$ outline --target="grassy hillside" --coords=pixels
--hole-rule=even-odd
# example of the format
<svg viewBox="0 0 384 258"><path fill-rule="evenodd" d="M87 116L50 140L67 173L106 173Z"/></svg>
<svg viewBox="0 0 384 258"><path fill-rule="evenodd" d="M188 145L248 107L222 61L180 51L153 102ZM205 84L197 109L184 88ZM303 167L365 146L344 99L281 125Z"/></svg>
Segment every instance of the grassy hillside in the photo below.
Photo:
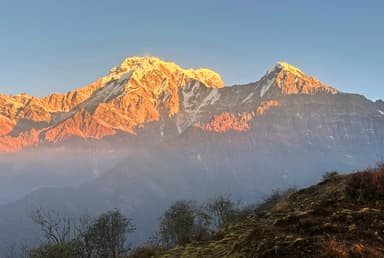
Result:
<svg viewBox="0 0 384 258"><path fill-rule="evenodd" d="M341 175L334 173L327 174L322 182L314 186L291 193L270 207L256 211L248 217L235 224L230 225L217 232L212 240L204 242L194 242L184 246L178 246L166 252L162 257L300 257L384 257L384 165L349 175Z"/></svg>

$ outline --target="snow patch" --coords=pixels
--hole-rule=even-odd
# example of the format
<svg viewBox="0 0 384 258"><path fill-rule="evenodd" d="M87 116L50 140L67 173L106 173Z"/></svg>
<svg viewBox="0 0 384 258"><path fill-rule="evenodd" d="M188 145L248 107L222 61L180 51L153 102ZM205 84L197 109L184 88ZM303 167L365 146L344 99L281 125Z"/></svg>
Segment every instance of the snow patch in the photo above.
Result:
<svg viewBox="0 0 384 258"><path fill-rule="evenodd" d="M384 111L380 110L378 110L379 113L384 116Z"/></svg>
<svg viewBox="0 0 384 258"><path fill-rule="evenodd" d="M241 104L242 102L242 104L246 102L252 98L254 94L254 92L252 92L243 100L242 100Z"/></svg>
<svg viewBox="0 0 384 258"><path fill-rule="evenodd" d="M197 98L198 96L199 98L200 93L198 90L200 83L199 82L195 82L194 84L188 92L183 91L183 106L185 110L193 109L194 103L189 100L193 97ZM196 93L194 92L197 91Z"/></svg>
<svg viewBox="0 0 384 258"><path fill-rule="evenodd" d="M120 80L114 80L109 82L104 86L92 94L90 98L79 104L77 107L66 113L63 113L57 116L55 123L57 124L65 120L73 115L77 112L82 108L97 107L98 104L102 102L106 102L113 98L125 94L122 90L126 84L126 81L132 76L132 71L130 71L121 76Z"/></svg>
<svg viewBox="0 0 384 258"><path fill-rule="evenodd" d="M183 116L178 116L176 120L176 125L179 135L188 127L195 123L198 115L203 107L209 106L217 102L220 98L220 94L218 89L214 88L210 89L207 95L203 98L203 96L200 97L200 93L198 90L200 86L200 82L196 82L192 87L190 91L187 92L183 91L183 99L184 97L183 104L184 110L186 114ZM191 101L191 98L196 98L197 96L203 99L199 103L199 100Z"/></svg>
<svg viewBox="0 0 384 258"><path fill-rule="evenodd" d="M198 109L199 110L203 107L209 105L211 105L215 103L219 100L220 96L220 95L217 88L215 88L210 91L210 93L204 99L201 103L201 104Z"/></svg>
<svg viewBox="0 0 384 258"><path fill-rule="evenodd" d="M296 114L296 118L297 116L301 121L303 118L303 117L298 111Z"/></svg>
<svg viewBox="0 0 384 258"><path fill-rule="evenodd" d="M269 74L276 71L278 69L282 69L282 65L280 63L276 63L276 64L269 69L268 68L267 74Z"/></svg>
<svg viewBox="0 0 384 258"><path fill-rule="evenodd" d="M266 83L263 86L260 92L260 97L263 97L264 95L271 87L273 85L274 79L268 79Z"/></svg>
<svg viewBox="0 0 384 258"><path fill-rule="evenodd" d="M161 125L160 128L160 136L163 137L164 135L164 125Z"/></svg>
<svg viewBox="0 0 384 258"><path fill-rule="evenodd" d="M86 106L90 104L94 104L102 102L106 102L112 98L118 96L125 85L125 83L124 82L128 80L132 74L132 70L122 76L121 77L118 81L112 81L108 83L102 88L94 93L94 95L90 98L78 106L86 107L84 106Z"/></svg>
<svg viewBox="0 0 384 258"><path fill-rule="evenodd" d="M127 73L126 73L122 76L120 78L117 82L113 82L109 84L108 84L99 91L101 92L98 92L100 97L103 97L103 102L107 102L112 97L118 96L120 92L125 85L127 83L123 83L129 79L132 73L133 72L129 72Z"/></svg>

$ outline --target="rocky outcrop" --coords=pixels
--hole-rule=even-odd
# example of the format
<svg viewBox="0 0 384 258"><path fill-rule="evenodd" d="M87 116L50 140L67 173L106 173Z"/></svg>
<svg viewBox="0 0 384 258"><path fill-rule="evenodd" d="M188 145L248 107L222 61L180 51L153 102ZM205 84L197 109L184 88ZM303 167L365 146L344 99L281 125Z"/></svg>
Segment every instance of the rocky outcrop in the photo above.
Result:
<svg viewBox="0 0 384 258"><path fill-rule="evenodd" d="M248 121L254 117L254 113L250 113L232 114L227 112L223 112L223 113L218 115L214 115L214 117L209 123L201 125L197 125L195 126L204 130L220 133L222 133L230 130L239 131L245 131L249 129L249 126Z"/></svg>
<svg viewBox="0 0 384 258"><path fill-rule="evenodd" d="M94 92L102 87L108 79L101 78L97 80L93 83L84 87L74 90L72 90L65 94L61 94L55 93L43 98L43 100L49 108L57 112L68 112L75 107L90 97Z"/></svg>
<svg viewBox="0 0 384 258"><path fill-rule="evenodd" d="M281 95L285 96L291 94L304 94L311 95L321 93L335 94L339 92L336 89L326 85L321 82L317 79L311 76L306 75L299 69L287 63L283 62L278 62L261 78L260 82L263 82L263 86L258 89L260 97L276 96Z"/></svg>
<svg viewBox="0 0 384 258"><path fill-rule="evenodd" d="M283 62L279 62L275 67L275 70L279 70L275 81L277 86L281 89L282 93L286 95L289 94L315 94L321 92L325 92L334 94L337 93L337 90L329 86L324 85L317 79L313 77L305 75L301 70L287 63Z"/></svg>
<svg viewBox="0 0 384 258"><path fill-rule="evenodd" d="M280 106L280 103L276 100L270 100L268 101L262 102L259 107L257 107L256 111L256 115L259 116L263 115L263 114L271 108Z"/></svg>
<svg viewBox="0 0 384 258"><path fill-rule="evenodd" d="M256 109L255 111L249 112L244 112L236 114L232 114L228 112L224 112L218 115L214 115L213 119L208 123L201 125L196 123L195 127L200 128L206 131L221 133L226 132L231 130L238 131L246 131L250 129L249 121L256 117L264 114L268 110L273 107L281 106L279 102L275 100L270 100L261 103Z"/></svg>
<svg viewBox="0 0 384 258"><path fill-rule="evenodd" d="M19 151L26 147L29 147L35 145L39 142L39 131L38 131L33 128L31 130L20 133L19 135L15 137L7 135L0 137L0 152L14 152Z"/></svg>
<svg viewBox="0 0 384 258"><path fill-rule="evenodd" d="M111 128L101 124L88 112L82 109L77 112L71 117L60 123L54 127L44 132L44 140L47 140L49 142L56 143L64 140L69 137L91 138L96 139L100 139L106 136L115 134L115 131Z"/></svg>
<svg viewBox="0 0 384 258"><path fill-rule="evenodd" d="M2 115L0 115L0 125L1 123L0 132L0 136L2 136L6 135L11 132L15 125L15 121Z"/></svg>

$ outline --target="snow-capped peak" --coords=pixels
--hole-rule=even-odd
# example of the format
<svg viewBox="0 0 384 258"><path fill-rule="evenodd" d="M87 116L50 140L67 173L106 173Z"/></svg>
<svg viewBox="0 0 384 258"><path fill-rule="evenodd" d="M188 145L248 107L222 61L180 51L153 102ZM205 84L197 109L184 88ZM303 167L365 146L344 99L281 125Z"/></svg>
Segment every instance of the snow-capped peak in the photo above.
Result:
<svg viewBox="0 0 384 258"><path fill-rule="evenodd" d="M272 68L268 70L268 74L276 71L280 71L282 70L293 74L296 76L301 77L306 75L298 68L286 62L280 62L282 61L278 62L272 67Z"/></svg>

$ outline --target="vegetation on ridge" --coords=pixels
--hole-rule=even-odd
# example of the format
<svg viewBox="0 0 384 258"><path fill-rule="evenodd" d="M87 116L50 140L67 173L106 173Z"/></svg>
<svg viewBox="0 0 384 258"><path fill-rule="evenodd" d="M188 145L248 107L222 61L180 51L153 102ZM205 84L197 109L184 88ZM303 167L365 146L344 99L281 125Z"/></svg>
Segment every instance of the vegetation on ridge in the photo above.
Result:
<svg viewBox="0 0 384 258"><path fill-rule="evenodd" d="M28 251L26 256L30 258L37 258L50 257L54 258L75 257L84 258L99 257L112 258L121 257L129 252L129 245L126 240L126 234L135 230L135 228L131 220L122 215L119 210L114 210L106 212L95 219L85 216L77 221L69 217L63 216L55 211L42 209L38 209L34 212L32 217L36 224L40 225L45 237L45 241L39 246Z"/></svg>
<svg viewBox="0 0 384 258"><path fill-rule="evenodd" d="M240 208L227 196L220 196L201 205L191 201L179 201L172 204L160 219L159 232L145 245L129 250L125 241L126 234L134 229L132 222L116 210L105 213L95 220L85 219L72 230L71 221L52 213L41 210L36 211L33 218L41 227L46 237L46 243L29 251L27 257L128 257L132 258L147 257L307 257L341 257L384 257L384 165L383 164L353 174L343 175L333 172L325 174L322 182L308 188L283 192L275 192L261 203L253 206Z"/></svg>
<svg viewBox="0 0 384 258"><path fill-rule="evenodd" d="M220 229L211 240L202 242L195 242L182 246L178 246L164 253L161 257L301 257L384 257L384 187L384 165L378 165L377 167L348 175L340 175L336 173L328 173L322 182L314 186L291 193L279 200L271 206L259 209L245 219Z"/></svg>

